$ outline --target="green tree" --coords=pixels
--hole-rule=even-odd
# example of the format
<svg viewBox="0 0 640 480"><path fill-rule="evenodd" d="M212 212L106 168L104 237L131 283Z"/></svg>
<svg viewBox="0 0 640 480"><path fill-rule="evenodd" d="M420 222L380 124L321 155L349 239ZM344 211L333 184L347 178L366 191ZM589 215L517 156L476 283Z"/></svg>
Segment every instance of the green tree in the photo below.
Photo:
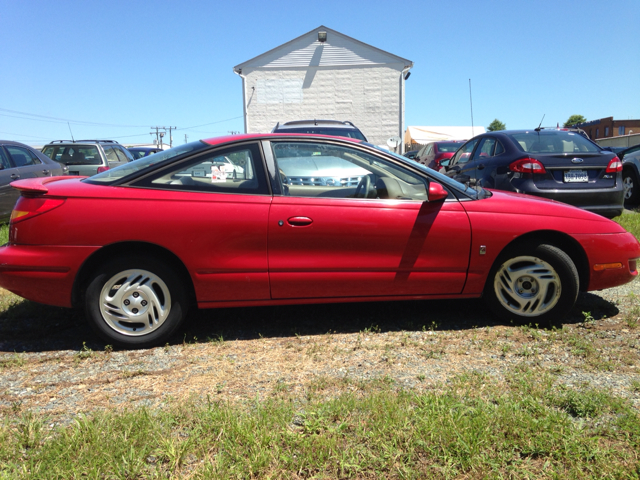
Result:
<svg viewBox="0 0 640 480"><path fill-rule="evenodd" d="M568 119L564 124L564 127L572 127L576 125L577 124L585 123L587 120L584 116L580 115L571 115Z"/></svg>
<svg viewBox="0 0 640 480"><path fill-rule="evenodd" d="M495 118L487 128L488 131L497 131L504 130L506 129L506 125L502 122Z"/></svg>

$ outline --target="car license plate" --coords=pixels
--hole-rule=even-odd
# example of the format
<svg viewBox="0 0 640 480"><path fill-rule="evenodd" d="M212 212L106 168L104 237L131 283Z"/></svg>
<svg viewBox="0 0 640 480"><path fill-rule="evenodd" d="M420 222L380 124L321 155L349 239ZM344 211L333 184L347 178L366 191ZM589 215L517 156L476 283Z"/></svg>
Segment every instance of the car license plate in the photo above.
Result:
<svg viewBox="0 0 640 480"><path fill-rule="evenodd" d="M568 170L564 172L564 179L565 183L576 182L588 182L588 175L586 170Z"/></svg>

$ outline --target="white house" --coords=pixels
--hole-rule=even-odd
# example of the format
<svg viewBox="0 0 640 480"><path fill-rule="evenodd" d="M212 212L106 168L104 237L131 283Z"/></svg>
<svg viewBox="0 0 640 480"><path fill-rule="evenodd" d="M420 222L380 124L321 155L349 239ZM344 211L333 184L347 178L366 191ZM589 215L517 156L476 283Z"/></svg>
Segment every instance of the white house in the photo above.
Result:
<svg viewBox="0 0 640 480"><path fill-rule="evenodd" d="M270 132L276 124L294 120L329 119L353 122L373 144L385 144L390 137L397 136L402 138L404 130L405 81L413 62L359 41L324 26L321 26L284 44L234 67L234 72L242 77L245 133Z"/></svg>

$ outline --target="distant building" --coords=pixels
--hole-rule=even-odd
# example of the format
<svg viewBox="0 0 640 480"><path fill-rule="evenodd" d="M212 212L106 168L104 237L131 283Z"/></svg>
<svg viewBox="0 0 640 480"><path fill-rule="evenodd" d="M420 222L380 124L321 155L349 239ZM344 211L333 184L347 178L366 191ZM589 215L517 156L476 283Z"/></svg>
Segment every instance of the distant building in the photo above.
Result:
<svg viewBox="0 0 640 480"><path fill-rule="evenodd" d="M632 120L614 120L613 117L608 117L599 119L577 124L575 126L585 131L592 140L607 138L640 133L640 119Z"/></svg>
<svg viewBox="0 0 640 480"><path fill-rule="evenodd" d="M278 123L296 120L328 119L353 122L373 144L384 145L390 137L402 137L404 129L405 82L413 62L364 43L326 27L321 26L284 44L234 67L234 72L242 77L245 133L268 132Z"/></svg>

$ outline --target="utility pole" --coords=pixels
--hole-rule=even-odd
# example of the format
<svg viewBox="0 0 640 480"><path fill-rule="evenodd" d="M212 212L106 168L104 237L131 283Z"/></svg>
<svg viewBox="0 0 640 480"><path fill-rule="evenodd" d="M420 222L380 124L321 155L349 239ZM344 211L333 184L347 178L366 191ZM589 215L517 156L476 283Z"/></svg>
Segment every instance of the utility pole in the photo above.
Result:
<svg viewBox="0 0 640 480"><path fill-rule="evenodd" d="M184 135L185 139L185 144L188 143L188 135L186 134Z"/></svg>
<svg viewBox="0 0 640 480"><path fill-rule="evenodd" d="M159 126L154 127L149 127L153 130L156 130L149 133L152 135L155 133L156 137L156 145L162 147L162 140L165 135L167 130L169 130L169 146L172 147L172 130L176 130L178 128L175 126L171 127Z"/></svg>

